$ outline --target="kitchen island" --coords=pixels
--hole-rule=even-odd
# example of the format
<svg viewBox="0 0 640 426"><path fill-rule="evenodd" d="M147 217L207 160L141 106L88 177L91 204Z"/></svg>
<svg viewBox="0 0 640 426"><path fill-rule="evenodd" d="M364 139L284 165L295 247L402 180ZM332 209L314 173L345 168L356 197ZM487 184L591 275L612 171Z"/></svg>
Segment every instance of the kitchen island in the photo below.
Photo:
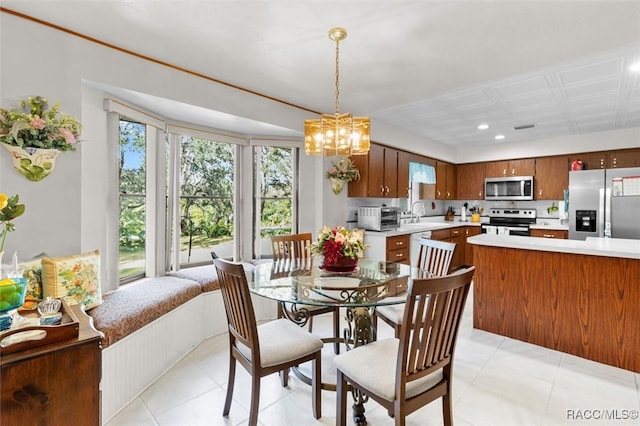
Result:
<svg viewBox="0 0 640 426"><path fill-rule="evenodd" d="M466 240L473 245L473 263L476 267L473 290L474 303L473 322L475 328L506 336L632 371L640 374L640 256L640 240L590 238L582 241L482 234Z"/></svg>

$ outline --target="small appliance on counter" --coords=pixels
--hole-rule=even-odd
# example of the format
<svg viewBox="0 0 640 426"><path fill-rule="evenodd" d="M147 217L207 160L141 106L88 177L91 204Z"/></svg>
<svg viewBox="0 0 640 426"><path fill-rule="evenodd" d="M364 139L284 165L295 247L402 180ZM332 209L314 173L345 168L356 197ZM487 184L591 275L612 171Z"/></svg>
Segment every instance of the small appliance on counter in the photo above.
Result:
<svg viewBox="0 0 640 426"><path fill-rule="evenodd" d="M366 230L381 231L385 231L394 230L400 227L400 222L401 212L399 207L381 206L374 206L370 207L358 207L358 227Z"/></svg>

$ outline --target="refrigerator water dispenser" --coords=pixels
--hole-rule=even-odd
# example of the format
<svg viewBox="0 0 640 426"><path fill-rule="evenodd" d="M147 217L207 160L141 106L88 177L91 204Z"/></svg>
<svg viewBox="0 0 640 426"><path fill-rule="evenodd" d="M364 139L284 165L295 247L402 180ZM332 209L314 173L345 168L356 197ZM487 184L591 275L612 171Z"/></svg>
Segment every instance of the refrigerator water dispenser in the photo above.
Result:
<svg viewBox="0 0 640 426"><path fill-rule="evenodd" d="M597 223L596 218L596 210L576 210L575 218L576 222L576 231L581 232L595 232Z"/></svg>

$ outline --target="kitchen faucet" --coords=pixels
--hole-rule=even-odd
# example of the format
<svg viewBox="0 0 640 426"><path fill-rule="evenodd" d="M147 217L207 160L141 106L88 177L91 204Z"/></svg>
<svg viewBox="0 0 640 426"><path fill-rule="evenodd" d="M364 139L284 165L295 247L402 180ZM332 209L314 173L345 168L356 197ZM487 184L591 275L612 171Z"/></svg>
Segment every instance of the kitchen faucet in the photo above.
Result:
<svg viewBox="0 0 640 426"><path fill-rule="evenodd" d="M415 218L414 217L414 207L417 205L415 204L420 205L421 215L424 214L424 204L420 201L417 201L413 202L410 209L411 216L410 221L410 223L418 223L420 220L420 215Z"/></svg>

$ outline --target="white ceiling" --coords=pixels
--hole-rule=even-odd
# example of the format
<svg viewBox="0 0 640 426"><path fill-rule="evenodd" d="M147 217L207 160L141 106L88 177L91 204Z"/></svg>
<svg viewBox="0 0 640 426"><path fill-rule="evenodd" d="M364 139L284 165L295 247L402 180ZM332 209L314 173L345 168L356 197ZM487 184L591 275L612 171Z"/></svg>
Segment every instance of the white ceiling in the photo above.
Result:
<svg viewBox="0 0 640 426"><path fill-rule="evenodd" d="M52 0L1 0L2 7L41 19L100 40L187 69L318 112L334 113L335 44L326 37L329 27L344 26L350 34L340 45L340 111L369 117L455 147L527 141L640 126L640 74L628 71L631 63L640 60L640 1L485 1L481 0L383 1L349 0L336 1L292 0L287 1L105 0L64 1ZM302 129L285 129L154 98L143 94L110 88L118 96L176 120L247 133L299 135ZM514 126L533 124L533 129L514 131ZM489 130L480 131L476 128L479 123L489 123ZM492 137L499 132L506 136L500 143Z"/></svg>

